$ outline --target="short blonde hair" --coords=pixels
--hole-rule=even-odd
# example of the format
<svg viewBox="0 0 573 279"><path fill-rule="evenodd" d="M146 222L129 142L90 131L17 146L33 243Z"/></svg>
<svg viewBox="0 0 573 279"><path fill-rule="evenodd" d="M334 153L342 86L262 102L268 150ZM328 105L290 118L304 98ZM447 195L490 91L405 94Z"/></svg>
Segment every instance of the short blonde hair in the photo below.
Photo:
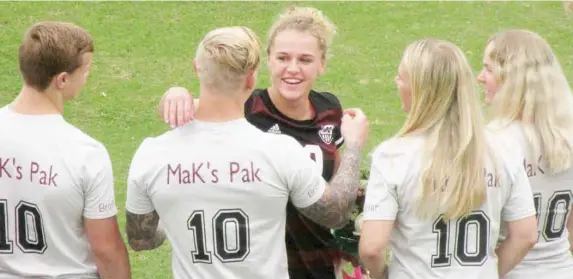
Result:
<svg viewBox="0 0 573 279"><path fill-rule="evenodd" d="M573 97L571 89L557 58L548 42L536 33L525 30L508 30L494 35L488 42L492 51L487 54L492 64L492 69L498 83L499 89L492 101L493 119L490 125L493 128L501 128L516 120L521 122L530 143L529 148L532 163L536 163L538 158L541 154L554 174L570 168L573 164L573 149L570 142L573 131Z"/></svg>
<svg viewBox="0 0 573 279"><path fill-rule="evenodd" d="M329 49L336 32L336 27L320 10L310 7L298 7L292 6L282 13L274 23L270 29L268 39L267 54L269 54L274 44L275 38L280 32L288 30L295 30L301 32L307 32L317 39L323 58L326 58Z"/></svg>
<svg viewBox="0 0 573 279"><path fill-rule="evenodd" d="M225 27L216 29L208 32L198 46L195 59L200 82L204 85L225 90L235 89L244 81L245 75L258 69L260 62L261 43L256 33L246 27L236 26L234 27Z"/></svg>
<svg viewBox="0 0 573 279"><path fill-rule="evenodd" d="M462 51L452 43L443 40L425 39L414 42L405 50L401 65L408 75L412 98L412 105L407 119L397 135L399 137L414 134L426 134L426 143L423 162L424 170L421 176L422 187L416 215L422 218L436 218L440 210L444 210L443 214L446 219L461 217L480 207L485 200L484 172L488 149L485 140L484 121L479 104L479 88L471 67Z"/></svg>

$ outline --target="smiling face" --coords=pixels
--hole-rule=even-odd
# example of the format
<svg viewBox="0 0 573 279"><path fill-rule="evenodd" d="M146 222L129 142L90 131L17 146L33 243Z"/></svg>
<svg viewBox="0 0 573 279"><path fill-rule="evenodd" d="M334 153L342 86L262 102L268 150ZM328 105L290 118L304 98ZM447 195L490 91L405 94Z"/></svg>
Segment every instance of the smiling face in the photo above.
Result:
<svg viewBox="0 0 573 279"><path fill-rule="evenodd" d="M302 32L294 30L285 30L280 32L275 36L274 41L270 49L268 65L272 81L272 87L284 98L288 100L296 100L307 97L314 83L319 76L323 74L325 67L324 53L321 49L318 41L316 37L307 32Z"/></svg>
<svg viewBox="0 0 573 279"><path fill-rule="evenodd" d="M483 68L477 78L481 85L482 84L485 90L485 102L489 105L492 101L496 94L499 88L499 85L496 77L492 69L493 65L493 62L490 57L490 54L494 48L493 43L490 43L485 50L483 60Z"/></svg>

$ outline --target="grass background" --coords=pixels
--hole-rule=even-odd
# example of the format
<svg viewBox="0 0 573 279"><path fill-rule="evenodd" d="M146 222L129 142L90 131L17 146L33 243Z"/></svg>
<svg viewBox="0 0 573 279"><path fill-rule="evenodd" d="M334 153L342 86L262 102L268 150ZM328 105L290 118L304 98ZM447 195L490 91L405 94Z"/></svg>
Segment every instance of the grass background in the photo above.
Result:
<svg viewBox="0 0 573 279"><path fill-rule="evenodd" d="M434 37L452 41L464 50L478 73L481 69L482 52L488 37L498 31L510 28L525 28L539 33L551 43L569 78L572 72L571 62L573 53L572 20L564 12L562 2L441 2L94 2L0 2L0 106L9 103L20 90L22 80L18 72L17 49L24 32L33 23L44 20L71 21L88 29L95 39L96 47L91 76L79 99L66 105L65 115L68 120L105 144L111 154L116 180L116 191L120 223L123 232L126 177L132 156L144 137L157 135L169 129L156 114L156 108L162 94L168 87L177 85L197 90L197 81L193 74L191 61L198 42L207 31L217 27L233 25L245 25L258 32L264 42L268 30L277 14L290 4L309 5L321 9L338 27L327 72L316 84L315 89L333 92L339 97L344 107L362 107L371 121L371 135L368 151L399 128L405 116L401 111L393 78L403 50L411 41L424 37ZM136 253L130 250L133 278L151 279L172 278L170 267L170 248L168 244L155 251ZM263 64L259 86L264 87L269 83L265 64ZM363 167L368 168L366 160Z"/></svg>

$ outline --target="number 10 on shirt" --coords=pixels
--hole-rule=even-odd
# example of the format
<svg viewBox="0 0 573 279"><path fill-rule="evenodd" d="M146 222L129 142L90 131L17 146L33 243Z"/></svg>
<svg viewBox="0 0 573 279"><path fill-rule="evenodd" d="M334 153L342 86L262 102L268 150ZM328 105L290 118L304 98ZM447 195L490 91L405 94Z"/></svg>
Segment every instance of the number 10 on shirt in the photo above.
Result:
<svg viewBox="0 0 573 279"><path fill-rule="evenodd" d="M194 263L202 263L211 264L213 253L222 263L236 262L240 262L244 260L250 252L250 231L248 215L240 209L221 209L210 218L206 216L203 210L194 210L187 221L188 229L193 232L194 238L195 250L190 252ZM212 233L207 234L206 229L206 225L211 218ZM229 236L233 236L236 243L233 247L228 246ZM213 247L207 247L207 237L213 237ZM228 230L229 227L234 227L234 230Z"/></svg>
<svg viewBox="0 0 573 279"><path fill-rule="evenodd" d="M487 260L488 254L490 227L490 221L488 217L482 210L473 212L466 217L455 220L445 220L442 214L433 222L433 228L432 232L437 235L436 246L436 254L432 255L431 260L431 268L446 267L451 265L451 257L453 256L461 266L480 266ZM454 247L450 247L450 239L454 237ZM469 234L472 228L475 233ZM469 249L472 245L475 249ZM453 226L452 230L449 229Z"/></svg>

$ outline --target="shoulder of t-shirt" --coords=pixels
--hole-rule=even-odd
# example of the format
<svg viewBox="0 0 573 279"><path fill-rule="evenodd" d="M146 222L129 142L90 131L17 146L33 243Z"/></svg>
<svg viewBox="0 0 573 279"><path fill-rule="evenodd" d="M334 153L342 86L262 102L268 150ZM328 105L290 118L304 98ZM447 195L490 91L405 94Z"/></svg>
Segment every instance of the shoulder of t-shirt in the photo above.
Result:
<svg viewBox="0 0 573 279"><path fill-rule="evenodd" d="M509 123L501 121L493 121L489 123L486 129L486 133L493 135L498 139L505 145L511 146L515 146L515 142L521 143L525 140L523 128L522 124L517 121L509 122Z"/></svg>
<svg viewBox="0 0 573 279"><path fill-rule="evenodd" d="M424 141L423 137L413 136L406 137L394 137L384 141L375 148L371 154L371 163L385 180L393 184L399 184L413 171L417 171L412 169L413 163L414 160L419 159L423 151L425 141Z"/></svg>
<svg viewBox="0 0 573 279"><path fill-rule="evenodd" d="M311 161L307 153L304 149L303 145L294 138L290 136L283 134L265 133L263 131L261 136L258 140L260 146L265 146L268 148L264 151L274 164L272 164L276 169L277 173L281 173L285 174L294 169L299 169L305 165L303 160Z"/></svg>
<svg viewBox="0 0 573 279"><path fill-rule="evenodd" d="M65 152L67 160L71 164L70 167L77 168L78 182L82 187L86 187L91 184L93 179L99 175L108 173L113 176L113 169L110 155L104 144L80 129L70 124L63 120L64 124L57 130L62 136L62 140L60 143L62 152Z"/></svg>
<svg viewBox="0 0 573 279"><path fill-rule="evenodd" d="M170 150L174 143L173 140L173 136L179 128L169 131L157 136L150 136L143 138L141 142L135 151L131 160L129 170L129 179L132 179L141 183L151 181L153 176L154 176L164 163L163 158L168 158Z"/></svg>
<svg viewBox="0 0 573 279"><path fill-rule="evenodd" d="M278 166L283 168L293 163L302 157L306 158L307 154L304 150L303 145L291 136L284 134L267 133L259 130L255 132L259 135L253 138L251 146L256 146L255 148L259 150L266 157L279 164ZM281 170L276 170L280 172Z"/></svg>
<svg viewBox="0 0 573 279"><path fill-rule="evenodd" d="M384 141L376 147L373 153L387 158L402 157L417 153L423 148L425 141L422 136L408 136L404 137L393 137L388 139Z"/></svg>
<svg viewBox="0 0 573 279"><path fill-rule="evenodd" d="M257 128L254 128L257 130L251 132L256 133L256 138L253 134L253 142L258 146L262 146L271 147L268 149L275 153L280 152L287 151L286 154L288 154L288 150L293 150L293 148L304 148L296 139L289 135L285 134L279 134L264 132Z"/></svg>
<svg viewBox="0 0 573 279"><path fill-rule="evenodd" d="M520 139L521 135L516 134L515 127L508 127L501 130L496 130L486 129L484 134L488 149L486 153L487 156L492 156L496 160L490 162L495 163L496 171L500 172L501 178L512 183L516 178L518 172L523 171L522 161L526 156L524 147L520 145L525 143Z"/></svg>
<svg viewBox="0 0 573 279"><path fill-rule="evenodd" d="M174 137L179 131L180 127L175 129L167 131L159 135L155 136L144 137L136 151L136 156L143 156L147 158L151 157L152 159L157 154L164 154L173 143L173 140L178 137Z"/></svg>
<svg viewBox="0 0 573 279"><path fill-rule="evenodd" d="M9 117L8 111L9 113L8 105L6 105L0 108L0 119L1 121L5 121L4 119L8 117Z"/></svg>
<svg viewBox="0 0 573 279"><path fill-rule="evenodd" d="M338 109L342 110L342 107L339 99L333 94L329 92L324 91L320 92L320 91L311 90L309 96L309 97L312 101L312 103L316 106L319 111L321 111L329 109Z"/></svg>
<svg viewBox="0 0 573 279"><path fill-rule="evenodd" d="M494 148L496 152L501 153L507 157L514 157L519 160L527 157L528 141L524 133L522 124L517 121L515 121L508 123L503 123L498 121L490 123L485 130L486 139L490 148Z"/></svg>
<svg viewBox="0 0 573 279"><path fill-rule="evenodd" d="M104 144L85 132L64 120L63 131L59 131L63 136L63 143L66 149L73 154L75 158L82 156L88 161L92 161L96 158L106 159L106 156L109 160L109 154L107 149Z"/></svg>

